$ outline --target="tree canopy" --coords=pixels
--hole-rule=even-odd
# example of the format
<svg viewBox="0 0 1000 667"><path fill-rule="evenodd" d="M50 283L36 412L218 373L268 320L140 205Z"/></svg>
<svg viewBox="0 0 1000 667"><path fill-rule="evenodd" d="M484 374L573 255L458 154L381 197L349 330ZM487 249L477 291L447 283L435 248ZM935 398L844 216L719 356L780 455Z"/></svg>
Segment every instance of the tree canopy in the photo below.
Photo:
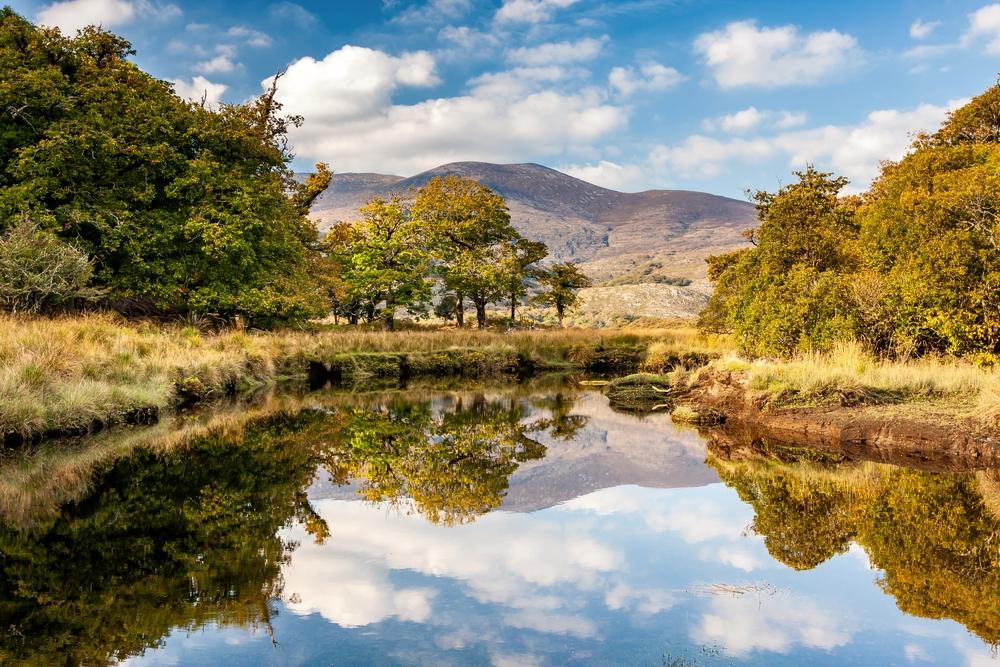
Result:
<svg viewBox="0 0 1000 667"><path fill-rule="evenodd" d="M329 170L320 166L315 177L301 184L292 177L286 132L303 119L283 116L274 96L276 88L246 103L212 108L180 99L169 83L152 78L128 59L134 52L126 40L91 26L68 38L55 29L36 27L7 8L0 10L0 164L0 233L27 214L45 231L74 246L93 262L94 286L106 290L111 304L128 311L240 314L261 322L292 320L324 314L328 306L315 274L316 230L306 217L309 205L329 182Z"/></svg>
<svg viewBox="0 0 1000 667"><path fill-rule="evenodd" d="M873 352L882 355L936 352L974 356L994 362L1000 353L1000 192L1000 85L995 85L950 115L938 132L917 136L909 153L899 163L886 163L870 189L861 196L843 196L846 180L809 168L797 174L797 181L775 192L754 194L761 226L747 234L754 246L709 259L709 276L715 283L715 292L700 318L703 329L732 331L745 351L755 354L785 354L800 350L822 350L847 337L860 340Z"/></svg>

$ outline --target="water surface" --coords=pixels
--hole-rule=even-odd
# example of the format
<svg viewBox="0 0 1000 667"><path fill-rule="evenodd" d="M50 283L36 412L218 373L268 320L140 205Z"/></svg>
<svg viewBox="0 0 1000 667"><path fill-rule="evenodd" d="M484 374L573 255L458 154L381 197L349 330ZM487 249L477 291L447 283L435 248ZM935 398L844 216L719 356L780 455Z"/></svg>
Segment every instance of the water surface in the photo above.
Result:
<svg viewBox="0 0 1000 667"><path fill-rule="evenodd" d="M32 480L21 494L1 493L0 664L327 665L991 665L1000 632L1000 484L994 472L927 473L868 463L834 462L830 456L727 441L674 426L666 415L640 417L614 412L600 393L558 388L395 393L354 396L314 395L251 418L238 415L142 447L109 443L47 460L11 460L5 474Z"/></svg>

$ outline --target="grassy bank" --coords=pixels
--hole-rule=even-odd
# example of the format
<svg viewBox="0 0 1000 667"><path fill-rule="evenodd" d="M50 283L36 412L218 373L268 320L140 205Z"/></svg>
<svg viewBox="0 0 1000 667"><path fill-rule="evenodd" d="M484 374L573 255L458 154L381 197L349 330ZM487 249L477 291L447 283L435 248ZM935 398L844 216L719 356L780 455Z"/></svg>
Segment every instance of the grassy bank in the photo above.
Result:
<svg viewBox="0 0 1000 667"><path fill-rule="evenodd" d="M327 371L338 366L337 379L348 384L413 376L503 374L524 367L537 370L578 369L596 372L629 372L640 367L666 371L679 355L717 353L724 349L724 343L703 338L691 329L661 330L553 330L508 332L459 330L382 332L339 330L315 332L224 332L209 334L187 327L128 322L107 314L68 318L34 318L0 317L0 434L10 441L60 432L84 431L121 421L138 421L190 401L208 400L274 384L285 378L305 378L311 362L321 363Z"/></svg>

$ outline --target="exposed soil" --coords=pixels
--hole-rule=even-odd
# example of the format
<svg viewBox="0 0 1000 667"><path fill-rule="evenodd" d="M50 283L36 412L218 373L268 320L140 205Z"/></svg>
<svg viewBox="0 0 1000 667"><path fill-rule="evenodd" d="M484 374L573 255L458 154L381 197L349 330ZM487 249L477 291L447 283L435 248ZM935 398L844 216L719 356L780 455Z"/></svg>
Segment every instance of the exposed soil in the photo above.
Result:
<svg viewBox="0 0 1000 667"><path fill-rule="evenodd" d="M844 460L860 460L889 463L933 471L996 467L1000 465L1000 434L969 418L962 416L956 406L936 405L931 403L894 405L769 408L746 391L738 375L723 373L703 373L695 385L674 398L700 413L720 414L724 417L720 425L702 429L713 447L723 452L735 453L734 448L806 447L822 451Z"/></svg>

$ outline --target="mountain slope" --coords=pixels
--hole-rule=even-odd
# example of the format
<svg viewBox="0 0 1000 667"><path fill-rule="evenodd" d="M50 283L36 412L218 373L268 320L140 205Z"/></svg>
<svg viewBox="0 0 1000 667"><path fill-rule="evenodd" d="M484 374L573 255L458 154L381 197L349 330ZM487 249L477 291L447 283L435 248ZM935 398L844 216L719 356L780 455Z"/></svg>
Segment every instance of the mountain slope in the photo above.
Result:
<svg viewBox="0 0 1000 667"><path fill-rule="evenodd" d="M655 283L681 278L694 281L693 286L663 290L664 299L683 298L668 310L691 314L706 300L705 257L744 245L740 232L756 224L755 209L750 203L705 193L679 190L657 190L635 193L624 193L604 188L537 164L504 165L475 162L460 162L443 165L408 178L376 174L334 174L330 188L315 202L312 213L322 231L339 221L356 219L357 209L373 196L406 195L436 176L457 175L476 180L506 197L514 226L526 237L546 242L553 260L576 260L597 283L616 278L618 283L651 283L648 291L668 287ZM628 311L631 316L657 316L651 313Z"/></svg>

